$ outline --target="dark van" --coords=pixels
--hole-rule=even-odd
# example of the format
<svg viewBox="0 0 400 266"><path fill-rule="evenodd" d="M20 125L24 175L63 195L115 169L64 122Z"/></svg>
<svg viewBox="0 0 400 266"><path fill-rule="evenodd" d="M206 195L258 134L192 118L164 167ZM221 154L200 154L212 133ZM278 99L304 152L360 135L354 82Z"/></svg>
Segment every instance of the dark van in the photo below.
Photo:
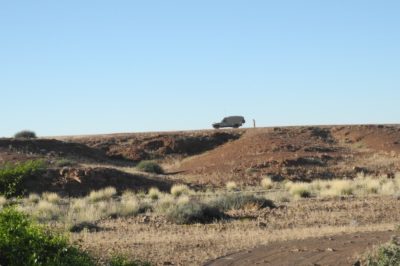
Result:
<svg viewBox="0 0 400 266"><path fill-rule="evenodd" d="M244 117L240 116L228 116L230 117L225 117L222 121L218 123L214 123L212 126L216 129L230 127L234 128L238 128L244 124L245 122L245 121Z"/></svg>

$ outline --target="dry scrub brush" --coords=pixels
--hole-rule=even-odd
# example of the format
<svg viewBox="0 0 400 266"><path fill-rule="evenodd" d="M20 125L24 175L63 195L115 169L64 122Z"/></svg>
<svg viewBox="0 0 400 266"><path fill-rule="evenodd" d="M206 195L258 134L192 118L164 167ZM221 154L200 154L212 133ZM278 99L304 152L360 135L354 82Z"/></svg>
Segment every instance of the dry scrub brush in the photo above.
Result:
<svg viewBox="0 0 400 266"><path fill-rule="evenodd" d="M184 184L180 185L176 185L172 186L170 191L173 196L176 197L180 197L182 195L188 195L193 194L193 191L189 189L190 188L186 185L182 185Z"/></svg>
<svg viewBox="0 0 400 266"><path fill-rule="evenodd" d="M234 191L238 190L238 186L237 186L236 182L232 181L230 181L226 183L226 189L229 191Z"/></svg>
<svg viewBox="0 0 400 266"><path fill-rule="evenodd" d="M376 177L360 175L353 179L343 179L321 180L315 180L309 183L303 182L287 182L285 185L285 189L293 196L303 198L312 196L323 197L348 196L353 195L357 196L380 195L396 195L400 193L400 175L398 174L392 179L385 177Z"/></svg>
<svg viewBox="0 0 400 266"><path fill-rule="evenodd" d="M262 179L260 185L261 183L261 186L265 189L271 189L275 186L275 182L272 181L271 177L267 176Z"/></svg>
<svg viewBox="0 0 400 266"><path fill-rule="evenodd" d="M94 202L111 199L117 192L115 188L113 187L107 187L107 188L96 191L92 191L89 195L89 197L90 201Z"/></svg>

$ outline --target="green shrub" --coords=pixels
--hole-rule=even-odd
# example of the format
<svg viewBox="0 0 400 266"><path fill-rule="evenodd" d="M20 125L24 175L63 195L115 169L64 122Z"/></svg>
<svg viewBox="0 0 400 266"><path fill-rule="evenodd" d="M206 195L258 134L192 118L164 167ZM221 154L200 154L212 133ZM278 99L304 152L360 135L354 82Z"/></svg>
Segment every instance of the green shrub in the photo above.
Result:
<svg viewBox="0 0 400 266"><path fill-rule="evenodd" d="M144 262L136 260L130 260L127 258L123 256L119 255L112 257L109 264L111 266L150 266L152 265L148 262Z"/></svg>
<svg viewBox="0 0 400 266"><path fill-rule="evenodd" d="M27 130L22 130L24 131L21 131L15 134L14 137L16 138L33 139L37 138L36 134L35 133L35 132Z"/></svg>
<svg viewBox="0 0 400 266"><path fill-rule="evenodd" d="M193 201L186 202L179 204L174 205L169 208L167 212L167 219L177 224L182 224L203 223L207 223L224 218L226 216L221 211L214 207L192 200Z"/></svg>
<svg viewBox="0 0 400 266"><path fill-rule="evenodd" d="M400 265L400 247L399 245L394 243L390 243L390 244L383 245L378 248L374 253L368 256L366 261L366 265L373 266L387 266Z"/></svg>
<svg viewBox="0 0 400 266"><path fill-rule="evenodd" d="M275 207L274 202L270 200L263 197L258 196L251 194L233 193L235 194L227 194L220 196L211 202L210 204L221 211L236 210L245 208L247 206L254 206L260 208L267 208L265 207L273 208Z"/></svg>
<svg viewBox="0 0 400 266"><path fill-rule="evenodd" d="M153 161L142 161L136 166L138 170L143 171L148 173L163 174L164 172L163 168L160 165Z"/></svg>
<svg viewBox="0 0 400 266"><path fill-rule="evenodd" d="M45 169L45 163L41 160L34 160L32 161L28 161L23 163L15 164L6 164L0 167L0 194L9 197L16 196L22 194L23 192L22 182L27 178L31 177L38 174Z"/></svg>
<svg viewBox="0 0 400 266"><path fill-rule="evenodd" d="M31 221L26 215L19 212L9 207L4 209L0 213L0 265L20 266L27 265L84 265L95 265L93 261L87 253L81 251L75 247L68 244L67 239L61 236L53 234Z"/></svg>

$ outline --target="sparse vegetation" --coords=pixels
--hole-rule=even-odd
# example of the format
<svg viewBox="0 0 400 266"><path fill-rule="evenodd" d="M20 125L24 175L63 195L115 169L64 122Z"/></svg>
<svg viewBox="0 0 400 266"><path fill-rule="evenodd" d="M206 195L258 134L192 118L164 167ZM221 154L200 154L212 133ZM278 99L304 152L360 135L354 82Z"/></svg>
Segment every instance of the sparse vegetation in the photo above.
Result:
<svg viewBox="0 0 400 266"><path fill-rule="evenodd" d="M400 195L399 148L389 139L385 146L378 142L376 135L371 134L375 147L383 147L381 152L378 148L372 150L368 137L363 139L364 145L360 154L355 145L363 135L364 128L358 128L354 133L351 129L338 127L313 135L315 130L304 127L296 130L289 128L282 129L252 130L250 134L244 134L240 141L228 144L220 150L211 151L194 158L175 150L172 154L157 147L176 135L157 136L155 140L141 134L107 137L105 141L98 136L76 140L76 146L49 140L29 141L2 139L5 160L22 161L28 158L44 157L52 167L46 171L41 181L38 174L27 174L18 185L17 192L0 197L0 210L12 205L18 210L32 217L34 221L67 233L74 241L99 258L102 265L141 265L139 261L130 261L135 257L162 265L200 265L213 258L277 241L300 239L311 236L333 236L344 232L361 234L365 231L378 231L371 236L384 236L400 218L399 203ZM156 164L178 174L158 177L151 174L137 174L138 169L122 158L138 161L144 158L157 158ZM391 244L390 248L370 260L370 265L388 265L388 263L374 264L373 259L385 261L394 256L392 250L397 248ZM114 175L116 189L108 188L90 192L91 185L98 180L95 186L108 186ZM398 139L398 128L387 132L390 137ZM185 184L172 186L170 193L164 191L173 181ZM181 141L186 149L192 148L191 142ZM126 256L108 257L116 251ZM117 191L132 188L136 191L125 191L121 196ZM80 152L81 143L91 147ZM202 133L206 143L209 133ZM90 195L79 198L73 198L84 193ZM91 156L91 148L99 152ZM48 186L48 191L59 191L42 193ZM217 132L224 138L225 132ZM69 169L57 168L75 166ZM70 197L62 197L70 192ZM368 134L373 130L367 127Z"/></svg>
<svg viewBox="0 0 400 266"><path fill-rule="evenodd" d="M226 216L218 208L193 200L191 201L173 205L172 207L168 209L167 214L167 218L172 222L179 224L204 223L212 222L216 220L221 219Z"/></svg>
<svg viewBox="0 0 400 266"><path fill-rule="evenodd" d="M148 262L145 262L137 260L131 260L124 256L118 255L114 256L113 256L110 261L109 266L150 266L152 265Z"/></svg>
<svg viewBox="0 0 400 266"><path fill-rule="evenodd" d="M16 164L6 164L0 167L0 194L9 197L20 195L24 193L24 189L22 185L24 181L24 179L35 176L44 170L45 166L44 162L41 160L33 160L25 162Z"/></svg>
<svg viewBox="0 0 400 266"><path fill-rule="evenodd" d="M32 131L28 130L25 130L18 132L13 136L16 138L30 139L34 139L37 138L36 133Z"/></svg>
<svg viewBox="0 0 400 266"><path fill-rule="evenodd" d="M46 192L42 194L42 198L47 201L51 203L58 203L61 199L57 193Z"/></svg>
<svg viewBox="0 0 400 266"><path fill-rule="evenodd" d="M44 222L48 221L55 220L60 217L61 213L61 211L58 205L52 203L45 200L40 200L33 211L32 212L33 216L39 220Z"/></svg>
<svg viewBox="0 0 400 266"><path fill-rule="evenodd" d="M165 214L171 206L173 206L175 203L176 198L169 194L163 194L156 204L155 209L156 213L161 214Z"/></svg>
<svg viewBox="0 0 400 266"><path fill-rule="evenodd" d="M136 166L138 170L149 173L159 174L163 174L164 172L163 168L156 162L154 161L142 161Z"/></svg>
<svg viewBox="0 0 400 266"><path fill-rule="evenodd" d="M261 186L265 189L272 189L274 187L274 183L270 177L268 176L264 177L261 181Z"/></svg>
<svg viewBox="0 0 400 266"><path fill-rule="evenodd" d="M132 216L136 215L141 212L141 207L140 203L136 197L134 196L129 196L125 195L121 200L118 212L118 215L121 216L125 217L128 216Z"/></svg>
<svg viewBox="0 0 400 266"><path fill-rule="evenodd" d="M315 187L317 188L321 189L315 193L319 194L321 197L332 196L348 196L353 194L353 185L351 180L330 180L332 181L327 181L321 182L322 186L320 187ZM311 183L311 188L313 188L313 183Z"/></svg>
<svg viewBox="0 0 400 266"><path fill-rule="evenodd" d="M386 177L374 177L361 175L356 178L351 180L349 179L316 180L310 183L302 182L287 182L285 185L285 189L293 196L303 198L312 196L323 197L328 197L357 195L361 196L372 195L395 195L400 192L400 178L396 176L393 180Z"/></svg>
<svg viewBox="0 0 400 266"><path fill-rule="evenodd" d="M184 184L180 185L175 185L171 187L171 194L175 197L180 197L182 195L186 195L190 194L191 191L187 185L183 185Z"/></svg>
<svg viewBox="0 0 400 266"><path fill-rule="evenodd" d="M210 205L218 209L223 211L236 210L248 208L257 208L255 209L264 208L274 208L275 206L273 202L263 197L252 194L232 193L234 194L227 194L220 196L215 199L210 201Z"/></svg>
<svg viewBox="0 0 400 266"><path fill-rule="evenodd" d="M400 265L400 245L394 241L391 242L387 244L383 245L382 245L377 248L369 254L367 255L366 262L365 264L369 266L389 266Z"/></svg>
<svg viewBox="0 0 400 266"><path fill-rule="evenodd" d="M153 200L158 200L160 196L161 193L158 188L151 188L148 193L149 197Z"/></svg>
<svg viewBox="0 0 400 266"><path fill-rule="evenodd" d="M113 197L117 192L115 188L113 187L108 187L97 191L93 191L89 194L89 198L91 202L96 202L104 200L107 200Z"/></svg>
<svg viewBox="0 0 400 266"><path fill-rule="evenodd" d="M38 203L40 200L40 196L38 194L34 193L30 193L27 199L28 202L33 203Z"/></svg>
<svg viewBox="0 0 400 266"><path fill-rule="evenodd" d="M234 191L238 189L238 187L236 183L237 182L231 181L230 181L226 183L226 189L229 191Z"/></svg>
<svg viewBox="0 0 400 266"><path fill-rule="evenodd" d="M291 195L298 198L307 198L311 196L311 190L309 186L309 184L301 182L302 183L287 183L287 186Z"/></svg>
<svg viewBox="0 0 400 266"><path fill-rule="evenodd" d="M0 196L0 209L6 204L7 200L4 196Z"/></svg>

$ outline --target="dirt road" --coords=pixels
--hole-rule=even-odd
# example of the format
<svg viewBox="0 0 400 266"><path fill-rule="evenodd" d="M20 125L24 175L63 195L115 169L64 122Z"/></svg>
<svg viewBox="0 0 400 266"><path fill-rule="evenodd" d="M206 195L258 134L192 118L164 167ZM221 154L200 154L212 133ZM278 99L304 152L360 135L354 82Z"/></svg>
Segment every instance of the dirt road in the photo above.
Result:
<svg viewBox="0 0 400 266"><path fill-rule="evenodd" d="M344 234L330 237L314 238L275 243L248 251L245 251L220 258L204 265L210 266L243 265L337 265L354 265L359 255L364 253L367 249L371 248L375 245L381 244L389 241L392 235L396 233L392 231L385 231L383 232L372 232L348 234Z"/></svg>

